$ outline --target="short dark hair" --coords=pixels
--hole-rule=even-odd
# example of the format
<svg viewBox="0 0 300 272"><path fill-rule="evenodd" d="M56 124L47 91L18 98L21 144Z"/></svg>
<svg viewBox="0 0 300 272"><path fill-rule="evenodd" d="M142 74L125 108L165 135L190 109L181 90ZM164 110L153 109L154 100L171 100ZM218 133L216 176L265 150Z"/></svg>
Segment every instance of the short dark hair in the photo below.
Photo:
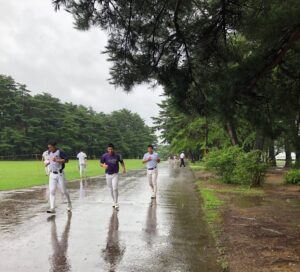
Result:
<svg viewBox="0 0 300 272"><path fill-rule="evenodd" d="M57 142L54 140L49 140L48 143L48 145L55 146L57 145Z"/></svg>
<svg viewBox="0 0 300 272"><path fill-rule="evenodd" d="M114 147L115 149L114 144L110 143L106 146L109 148L109 147L114 149Z"/></svg>
<svg viewBox="0 0 300 272"><path fill-rule="evenodd" d="M153 145L151 143L150 145L149 143L148 148L150 148L154 149Z"/></svg>

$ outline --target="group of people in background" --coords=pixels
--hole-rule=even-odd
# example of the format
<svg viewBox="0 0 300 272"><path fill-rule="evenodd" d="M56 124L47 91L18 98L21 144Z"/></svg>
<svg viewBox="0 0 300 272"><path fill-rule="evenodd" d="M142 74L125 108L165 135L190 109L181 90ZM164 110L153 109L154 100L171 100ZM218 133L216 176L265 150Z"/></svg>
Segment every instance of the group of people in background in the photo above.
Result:
<svg viewBox="0 0 300 272"><path fill-rule="evenodd" d="M72 206L69 193L66 187L66 182L64 172L65 166L69 159L65 152L58 148L56 141L49 141L47 150L42 154L42 158L45 168L45 173L49 178L49 197L50 207L47 211L47 213L55 213L55 203L56 187L58 186L67 200L67 211L72 212ZM118 198L119 167L121 165L123 174L127 173L124 161L121 155L116 153L114 145L110 143L107 147L107 152L100 157L100 166L105 169L106 182L112 198L113 204L112 203L113 208L117 210L119 209ZM147 153L144 154L142 162L147 166L147 177L149 185L151 189L151 198L155 199L157 195L157 184L158 170L157 165L160 161L159 155L154 150L153 145L148 145ZM86 177L87 173L87 154L81 149L77 156L80 177Z"/></svg>
<svg viewBox="0 0 300 272"><path fill-rule="evenodd" d="M185 155L184 151L182 151L179 156L180 162L179 166L181 167L185 167L186 166L185 163ZM174 166L176 166L178 161L178 159L176 155L172 155L174 156L170 156L169 159L169 163L173 165Z"/></svg>

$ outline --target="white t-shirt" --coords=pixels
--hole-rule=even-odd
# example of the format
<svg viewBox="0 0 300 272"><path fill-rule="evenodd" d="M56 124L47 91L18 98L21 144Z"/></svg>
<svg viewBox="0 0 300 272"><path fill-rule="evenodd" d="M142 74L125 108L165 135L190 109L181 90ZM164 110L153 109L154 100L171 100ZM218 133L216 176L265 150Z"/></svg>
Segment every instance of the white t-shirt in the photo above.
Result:
<svg viewBox="0 0 300 272"><path fill-rule="evenodd" d="M86 153L82 152L81 152L77 154L77 157L79 161L79 164L86 164L86 161L87 157Z"/></svg>
<svg viewBox="0 0 300 272"><path fill-rule="evenodd" d="M44 161L47 160L49 160L50 154L51 153L47 150L43 152L42 156Z"/></svg>
<svg viewBox="0 0 300 272"><path fill-rule="evenodd" d="M43 152L42 156L45 166L49 165L50 161L50 152L47 150Z"/></svg>
<svg viewBox="0 0 300 272"><path fill-rule="evenodd" d="M180 159L184 159L185 158L185 154L183 153L180 154Z"/></svg>
<svg viewBox="0 0 300 272"><path fill-rule="evenodd" d="M154 152L153 154L147 153L145 153L143 159L144 161L148 160L149 157L151 157L151 160L147 162L147 166L148 170L150 168L156 168L158 163L157 160L159 158L158 154Z"/></svg>

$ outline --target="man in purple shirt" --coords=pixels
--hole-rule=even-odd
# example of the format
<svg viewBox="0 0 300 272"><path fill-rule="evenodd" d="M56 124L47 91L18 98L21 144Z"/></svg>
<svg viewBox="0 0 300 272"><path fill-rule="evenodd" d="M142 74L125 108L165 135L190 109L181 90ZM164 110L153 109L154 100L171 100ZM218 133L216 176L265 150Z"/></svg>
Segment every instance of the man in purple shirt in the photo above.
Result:
<svg viewBox="0 0 300 272"><path fill-rule="evenodd" d="M117 209L119 208L118 201L118 189L119 167L119 163L120 163L123 169L123 173L126 173L125 165L121 155L115 153L114 150L114 146L113 144L109 144L107 148L107 153L106 153L101 157L100 164L101 167L105 168L107 186L109 187L113 201L113 208Z"/></svg>

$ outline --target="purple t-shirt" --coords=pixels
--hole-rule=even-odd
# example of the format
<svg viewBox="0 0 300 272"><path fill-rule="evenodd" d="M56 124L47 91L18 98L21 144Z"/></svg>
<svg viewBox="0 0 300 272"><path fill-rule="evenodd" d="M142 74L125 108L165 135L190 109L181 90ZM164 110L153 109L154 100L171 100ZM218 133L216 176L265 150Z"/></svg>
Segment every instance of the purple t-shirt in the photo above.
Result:
<svg viewBox="0 0 300 272"><path fill-rule="evenodd" d="M108 169L107 167L106 172L108 174L114 174L119 172L119 162L122 163L123 161L121 155L113 153L111 156L109 153L105 153L101 158L100 161L102 164L104 163L108 165Z"/></svg>

